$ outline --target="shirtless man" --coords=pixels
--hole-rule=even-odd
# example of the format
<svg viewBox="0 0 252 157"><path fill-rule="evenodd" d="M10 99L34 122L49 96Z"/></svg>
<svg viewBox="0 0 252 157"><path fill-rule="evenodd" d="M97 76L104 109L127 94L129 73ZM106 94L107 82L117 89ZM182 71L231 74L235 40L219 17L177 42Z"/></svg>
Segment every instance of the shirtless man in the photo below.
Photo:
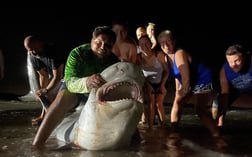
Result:
<svg viewBox="0 0 252 157"><path fill-rule="evenodd" d="M115 45L114 45L112 50L121 61L131 62L134 63L136 62L137 54L137 45L133 38L129 37L128 34L128 26L126 22L124 21L118 20L114 20L112 23L112 30L116 33L117 37Z"/></svg>

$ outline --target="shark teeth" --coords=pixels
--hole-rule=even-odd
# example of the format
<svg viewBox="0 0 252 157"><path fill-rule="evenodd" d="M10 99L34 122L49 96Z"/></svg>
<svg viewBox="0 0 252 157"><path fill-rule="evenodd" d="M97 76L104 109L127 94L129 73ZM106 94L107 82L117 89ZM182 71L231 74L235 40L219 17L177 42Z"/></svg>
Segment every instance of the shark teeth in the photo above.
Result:
<svg viewBox="0 0 252 157"><path fill-rule="evenodd" d="M138 86L134 83L130 82L116 82L118 83L107 84L101 87L98 91L98 99L100 102L109 101L118 101L129 100L133 100L140 101L141 99L141 91Z"/></svg>

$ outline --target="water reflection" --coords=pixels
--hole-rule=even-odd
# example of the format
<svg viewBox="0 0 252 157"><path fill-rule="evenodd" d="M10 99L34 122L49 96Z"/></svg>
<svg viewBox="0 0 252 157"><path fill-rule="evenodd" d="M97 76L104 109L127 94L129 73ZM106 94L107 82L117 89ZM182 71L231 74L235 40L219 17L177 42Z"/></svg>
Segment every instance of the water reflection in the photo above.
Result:
<svg viewBox="0 0 252 157"><path fill-rule="evenodd" d="M192 114L186 114L182 117L181 126L177 132L173 132L168 125L162 128L157 126L150 130L145 125L139 125L138 127L141 139L135 139L133 144L128 147L121 150L109 151L87 151L78 149L75 147L68 146L62 147L60 143L53 139L48 140L46 146L45 150L42 151L32 150L31 143L36 131L37 127L33 127L30 122L31 118L39 114L40 110L21 110L23 111L0 112L0 123L1 127L0 134L0 156L7 157L151 157L155 156L160 157L203 157L229 157L252 156L252 147L250 139L252 138L252 124L251 122L252 118L251 111L230 111L227 115L224 129L222 127L223 138L215 139L210 136L208 130L203 127L197 117Z"/></svg>

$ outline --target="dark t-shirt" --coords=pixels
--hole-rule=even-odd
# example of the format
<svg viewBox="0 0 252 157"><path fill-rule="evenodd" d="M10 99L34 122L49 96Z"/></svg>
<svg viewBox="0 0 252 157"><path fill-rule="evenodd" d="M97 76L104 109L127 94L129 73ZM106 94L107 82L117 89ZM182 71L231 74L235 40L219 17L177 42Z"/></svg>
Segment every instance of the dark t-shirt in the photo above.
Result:
<svg viewBox="0 0 252 157"><path fill-rule="evenodd" d="M45 69L47 72L50 78L51 75L52 77L52 71L58 68L60 65L65 63L64 59L61 57L59 57L59 53L58 55L55 47L51 45L47 45L43 50L45 55L43 56L38 57L33 55L31 55L31 62L35 70L38 71L42 69Z"/></svg>

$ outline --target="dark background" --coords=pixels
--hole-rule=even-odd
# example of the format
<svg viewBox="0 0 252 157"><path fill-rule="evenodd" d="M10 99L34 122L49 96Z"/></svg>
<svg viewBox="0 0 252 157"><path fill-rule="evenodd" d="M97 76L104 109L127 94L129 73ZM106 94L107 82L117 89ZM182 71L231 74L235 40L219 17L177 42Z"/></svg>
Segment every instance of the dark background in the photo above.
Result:
<svg viewBox="0 0 252 157"><path fill-rule="evenodd" d="M204 2L206 4L186 4L182 6L181 4L169 4L168 0L165 4L161 3L154 5L150 4L146 7L139 5L118 5L121 7L108 8L102 4L98 5L86 5L81 8L76 8L72 9L59 7L23 7L15 8L11 7L1 8L0 13L0 32L1 46L4 50L5 64L5 78L0 81L0 93L12 93L20 95L26 94L29 90L26 65L26 52L23 46L23 41L26 36L32 34L39 34L43 36L58 47L59 53L66 57L71 49L85 42L89 42L91 38L91 32L94 27L98 25L111 25L111 22L114 18L121 17L128 20L130 35L135 38L135 31L138 26L145 26L148 22L152 22L156 23L157 31L164 29L171 29L175 34L178 42L203 61L210 65L214 72L216 80L218 71L224 59L224 52L229 45L237 43L241 43L251 48L251 36L252 34L251 13L249 5L235 2L220 5L219 3L212 4ZM127 1L119 1L124 3Z"/></svg>

